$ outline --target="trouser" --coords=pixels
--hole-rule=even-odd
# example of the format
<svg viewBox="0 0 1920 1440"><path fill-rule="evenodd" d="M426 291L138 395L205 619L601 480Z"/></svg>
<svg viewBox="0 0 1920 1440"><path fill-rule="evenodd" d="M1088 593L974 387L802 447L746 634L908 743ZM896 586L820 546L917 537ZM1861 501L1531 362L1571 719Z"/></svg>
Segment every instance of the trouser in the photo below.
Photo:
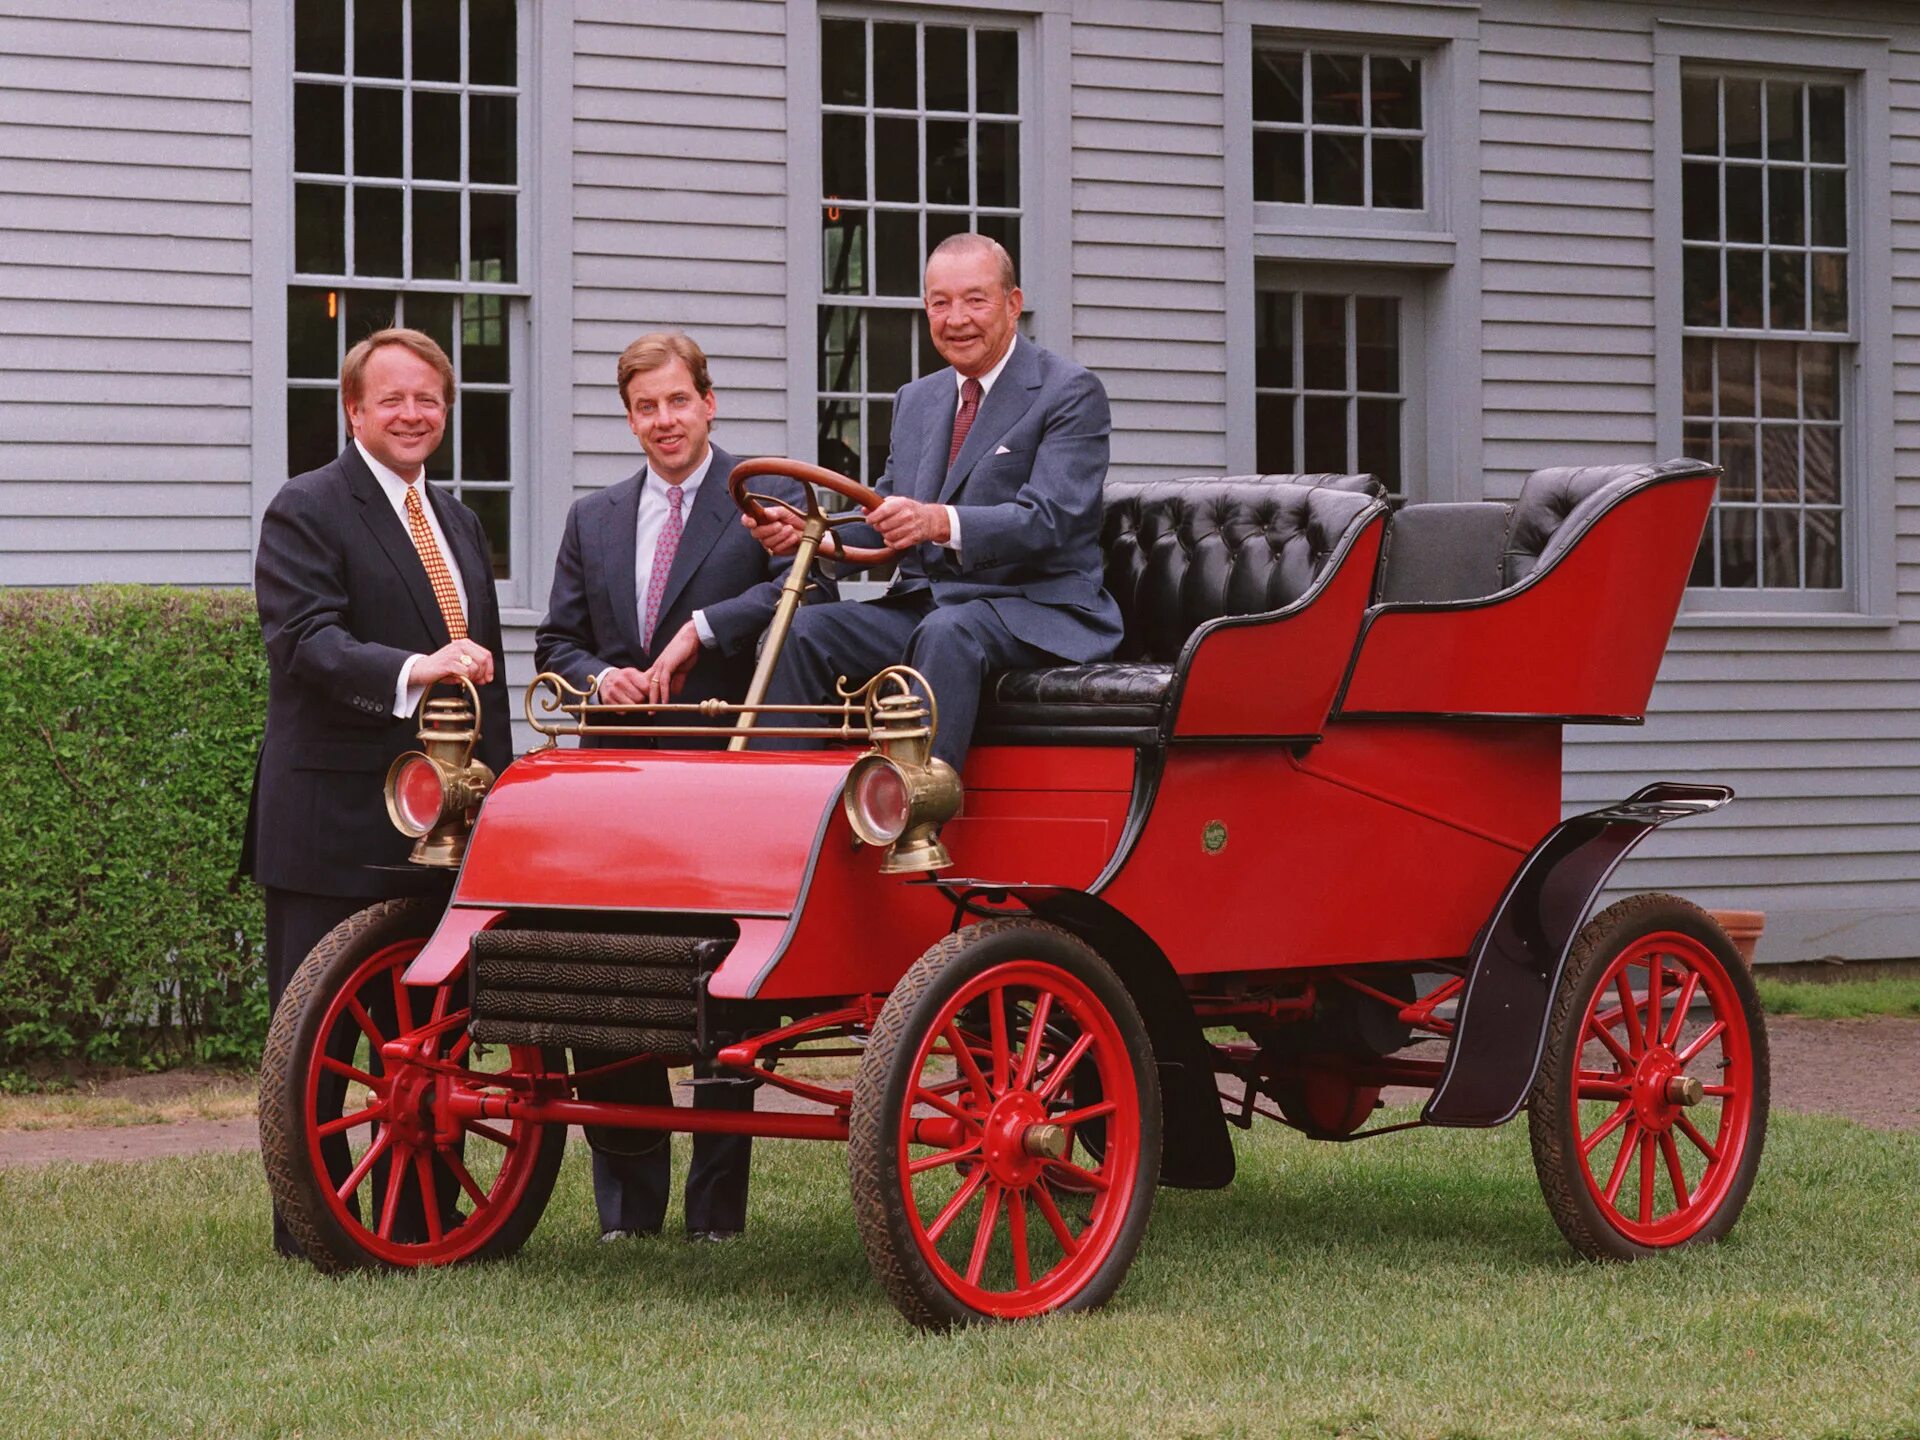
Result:
<svg viewBox="0 0 1920 1440"><path fill-rule="evenodd" d="M601 1231L657 1232L662 1227L670 1189L670 1133L658 1131L590 1129L594 1194ZM686 1185L685 1222L688 1231L738 1232L745 1227L751 1136L696 1133ZM650 1062L581 1083L579 1093L582 1099L659 1106L673 1104L667 1068ZM754 1088L745 1084L695 1084L692 1103L696 1109L750 1111L754 1104ZM616 1054L576 1049L575 1069L585 1071L617 1060ZM693 1070L698 1081L716 1074L707 1063L696 1061Z"/></svg>

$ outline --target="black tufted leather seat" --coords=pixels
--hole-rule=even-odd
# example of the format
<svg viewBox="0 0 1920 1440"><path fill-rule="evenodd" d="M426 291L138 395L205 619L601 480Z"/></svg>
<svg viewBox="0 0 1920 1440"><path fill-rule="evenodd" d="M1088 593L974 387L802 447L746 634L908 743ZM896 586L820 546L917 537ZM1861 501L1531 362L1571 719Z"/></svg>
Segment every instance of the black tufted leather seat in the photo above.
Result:
<svg viewBox="0 0 1920 1440"><path fill-rule="evenodd" d="M1103 536L1107 587L1120 606L1126 629L1114 661L1004 672L989 681L977 737L983 743L1151 743L1160 733L1180 654L1195 629L1211 619L1278 611L1307 593L1353 520L1371 508L1384 488L1370 475L1208 477L1158 482L1110 482L1106 488Z"/></svg>

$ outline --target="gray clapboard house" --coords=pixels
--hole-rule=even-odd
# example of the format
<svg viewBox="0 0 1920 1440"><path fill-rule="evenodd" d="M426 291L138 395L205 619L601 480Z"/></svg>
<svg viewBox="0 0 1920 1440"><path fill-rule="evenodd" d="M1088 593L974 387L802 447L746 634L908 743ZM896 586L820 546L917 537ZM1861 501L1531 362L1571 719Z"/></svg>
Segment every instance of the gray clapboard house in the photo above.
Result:
<svg viewBox="0 0 1920 1440"><path fill-rule="evenodd" d="M725 444L879 473L893 389L929 362L913 296L923 248L953 228L988 229L1019 253L1035 337L1098 370L1114 398L1118 475L1373 468L1414 499L1509 497L1536 466L1690 453L1718 458L1729 475L1645 728L1569 731L1569 808L1615 799L1651 777L1721 776L1744 798L1715 819L1662 832L1621 879L1770 914L1763 959L1920 955L1920 7L1883 0L952 0L942 5L829 0L0 0L0 584L248 583L257 517L278 484L340 443L330 379L344 345L393 316L440 334L459 363L458 431L435 468L489 523L520 680L567 503L636 465L611 382L614 355L643 328L686 326L712 354Z"/></svg>

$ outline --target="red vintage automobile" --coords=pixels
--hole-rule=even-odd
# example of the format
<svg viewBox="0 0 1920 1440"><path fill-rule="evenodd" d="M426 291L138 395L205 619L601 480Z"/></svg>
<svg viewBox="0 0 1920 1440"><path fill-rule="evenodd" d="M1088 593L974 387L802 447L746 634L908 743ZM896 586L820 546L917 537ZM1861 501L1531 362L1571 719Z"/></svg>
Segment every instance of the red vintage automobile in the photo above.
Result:
<svg viewBox="0 0 1920 1440"><path fill-rule="evenodd" d="M436 697L388 783L389 810L424 864L457 871L449 902L385 901L343 923L306 959L272 1025L261 1089L262 1150L275 1200L318 1267L410 1267L502 1256L524 1243L549 1199L568 1126L740 1133L847 1143L854 1216L875 1276L908 1320L926 1327L1096 1307L1115 1293L1141 1242L1157 1186L1225 1187L1235 1170L1227 1128L1265 1114L1320 1140L1349 1141L1415 1125L1493 1126L1526 1109L1538 1177L1555 1222L1582 1255L1627 1258L1722 1237L1744 1207L1761 1155L1768 1109L1768 1046L1752 980L1720 926L1684 899L1642 894L1592 912L1609 873L1651 829L1731 799L1722 786L1665 782L1575 819L1561 820L1562 727L1640 721L1715 491L1713 467L1676 462L1539 471L1512 503L1389 506L1369 476L1270 476L1108 486L1107 579L1128 620L1125 647L1113 662L1000 674L990 685L963 778L928 756L936 719L913 672L895 668L823 707L837 743L810 752L745 749L748 733L793 733L759 697L829 516L815 496L800 556L746 703L627 712L543 675L528 692L528 718L550 741L496 778L471 759L475 707ZM759 1087L755 1111L613 1104L584 1097L607 1068L569 1069L570 1047L716 1067L710 1083ZM559 748L581 726L673 736L719 718L740 727L727 750ZM754 512L753 474L791 475L871 507L873 493L813 466L766 459L735 471L735 501ZM1430 1091L1417 1119L1370 1124L1386 1086Z"/></svg>

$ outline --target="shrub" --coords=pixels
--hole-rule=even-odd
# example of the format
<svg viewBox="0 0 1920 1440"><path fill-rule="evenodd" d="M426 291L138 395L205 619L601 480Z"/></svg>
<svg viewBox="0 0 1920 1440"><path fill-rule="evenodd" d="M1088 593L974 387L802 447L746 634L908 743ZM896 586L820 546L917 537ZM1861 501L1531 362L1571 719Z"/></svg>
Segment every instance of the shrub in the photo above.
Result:
<svg viewBox="0 0 1920 1440"><path fill-rule="evenodd" d="M262 911L257 887L236 875L254 761L265 710L266 664L249 591L115 586L0 592L0 1066L40 1060L154 1065L180 1059L243 1060L257 1055L266 1022Z"/></svg>

